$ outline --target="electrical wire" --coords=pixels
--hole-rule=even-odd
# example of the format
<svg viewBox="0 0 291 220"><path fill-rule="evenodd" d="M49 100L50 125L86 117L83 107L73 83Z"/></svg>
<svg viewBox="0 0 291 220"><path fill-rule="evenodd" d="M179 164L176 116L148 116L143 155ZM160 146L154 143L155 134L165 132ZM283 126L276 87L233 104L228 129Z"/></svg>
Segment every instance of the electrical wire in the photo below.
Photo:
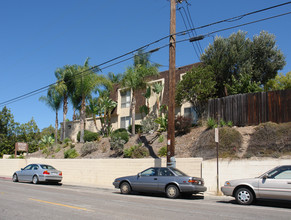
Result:
<svg viewBox="0 0 291 220"><path fill-rule="evenodd" d="M227 19L216 22L188 30L175 33L175 35L177 35L188 32L189 31L195 30L207 27L224 22L232 20L235 18L244 17L253 14L272 9L278 7L286 5L291 3L291 1L284 3L263 9L252 12L242 15ZM94 66L88 69L78 73L79 77L83 73L99 68L99 67L114 61L128 55L138 51L138 50L146 48L163 40L168 38L168 37L172 35L168 35L166 36L161 38L157 40L143 46L124 54L107 61L104 62L99 65ZM56 82L43 87L32 91L25 94L0 103L0 107L4 106L23 99L27 98L45 91L51 86L52 86L58 83L59 82ZM224 31L251 24L279 17L290 14L291 12L281 14L277 15L254 21L234 26L214 31L204 35L202 36L207 36L207 37L215 33L221 32ZM105 68L118 64L127 60L131 59L132 58L128 58L126 59L118 62L114 64L112 64L106 67ZM189 41L189 39L182 39L184 40L176 41L176 43L184 42L185 41ZM161 49L167 46L169 46L169 44L159 48ZM104 69L104 68L100 69L100 70Z"/></svg>

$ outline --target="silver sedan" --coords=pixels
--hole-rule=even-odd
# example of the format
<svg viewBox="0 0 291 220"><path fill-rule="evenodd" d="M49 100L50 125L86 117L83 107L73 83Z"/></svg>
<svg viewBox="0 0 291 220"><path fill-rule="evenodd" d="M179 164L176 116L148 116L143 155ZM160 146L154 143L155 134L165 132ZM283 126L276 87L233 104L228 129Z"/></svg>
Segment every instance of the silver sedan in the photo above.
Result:
<svg viewBox="0 0 291 220"><path fill-rule="evenodd" d="M35 184L39 183L40 182L54 182L58 183L62 181L62 172L58 170L56 170L53 166L45 164L30 164L18 171L14 173L12 178L13 182L31 182Z"/></svg>
<svg viewBox="0 0 291 220"><path fill-rule="evenodd" d="M205 192L207 188L204 186L204 182L202 178L194 177L189 176L184 173L176 168L164 167L151 167L141 172L136 175L123 177L118 178L114 180L113 184L116 188L120 188L121 194L127 194L132 191L141 192L155 192L166 193L168 198L177 198L181 193L190 195Z"/></svg>
<svg viewBox="0 0 291 220"><path fill-rule="evenodd" d="M287 200L291 200L291 165L286 165L284 166L279 166L265 173L260 176L255 178L234 180L226 181L224 185L220 188L224 195L231 196L235 197L237 202L240 204L247 205L251 204L255 199L270 199Z"/></svg>

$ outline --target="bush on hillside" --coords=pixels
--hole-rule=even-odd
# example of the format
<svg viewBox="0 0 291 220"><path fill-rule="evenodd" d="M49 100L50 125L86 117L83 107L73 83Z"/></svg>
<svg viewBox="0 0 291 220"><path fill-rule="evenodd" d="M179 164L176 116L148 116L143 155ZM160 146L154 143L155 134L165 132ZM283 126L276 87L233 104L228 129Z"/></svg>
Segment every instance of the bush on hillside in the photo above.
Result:
<svg viewBox="0 0 291 220"><path fill-rule="evenodd" d="M139 133L143 133L143 126L138 124L135 124L135 134ZM128 128L128 132L132 133L132 125L129 125Z"/></svg>
<svg viewBox="0 0 291 220"><path fill-rule="evenodd" d="M233 128L225 127L219 129L219 157L222 158L229 157L233 158L236 157L238 152L241 147L242 141L242 136L238 131ZM194 143L192 155L190 156L197 157L202 157L205 159L209 159L216 158L216 143L214 139L215 139L214 129L210 130L207 130L202 133L196 143Z"/></svg>
<svg viewBox="0 0 291 220"><path fill-rule="evenodd" d="M177 133L177 135L183 135L189 133L192 126L192 119L188 117L181 116L177 116L175 120L175 129Z"/></svg>
<svg viewBox="0 0 291 220"><path fill-rule="evenodd" d="M285 154L291 154L291 122L287 123L277 124L272 122L268 122L259 125L255 128L255 132L251 136L248 148L246 153L247 157L253 156L262 157L279 157Z"/></svg>
<svg viewBox="0 0 291 220"><path fill-rule="evenodd" d="M86 144L85 142L81 149L81 156L85 156L94 152L98 150L98 145L96 143L92 142L87 142Z"/></svg>
<svg viewBox="0 0 291 220"><path fill-rule="evenodd" d="M71 159L78 157L79 155L75 149L69 149L65 151L64 154L64 158Z"/></svg>
<svg viewBox="0 0 291 220"><path fill-rule="evenodd" d="M86 130L84 132L84 142L87 142L98 141L100 137L101 136L97 133ZM80 130L77 135L77 139L79 143L80 141Z"/></svg>

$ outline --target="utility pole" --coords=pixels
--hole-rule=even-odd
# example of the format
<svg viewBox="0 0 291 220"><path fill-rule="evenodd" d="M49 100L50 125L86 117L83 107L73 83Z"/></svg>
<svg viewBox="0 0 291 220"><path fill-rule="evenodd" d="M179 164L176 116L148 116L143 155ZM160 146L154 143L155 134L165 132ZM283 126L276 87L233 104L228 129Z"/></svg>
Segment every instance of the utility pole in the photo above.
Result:
<svg viewBox="0 0 291 220"><path fill-rule="evenodd" d="M170 0L171 5L170 8L170 35L169 56L169 90L168 111L168 119L167 140L167 166L175 166L174 162L175 148L175 128L174 124L175 120L175 85L176 87L175 71L176 67L175 63L176 59L176 34L175 36L176 30L176 0Z"/></svg>

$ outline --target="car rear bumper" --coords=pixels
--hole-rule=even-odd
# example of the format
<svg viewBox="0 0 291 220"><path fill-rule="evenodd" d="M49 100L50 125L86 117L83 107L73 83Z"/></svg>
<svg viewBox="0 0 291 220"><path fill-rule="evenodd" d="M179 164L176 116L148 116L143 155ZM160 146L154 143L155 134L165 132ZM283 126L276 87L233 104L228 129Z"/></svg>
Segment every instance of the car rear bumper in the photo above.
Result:
<svg viewBox="0 0 291 220"><path fill-rule="evenodd" d="M44 182L61 182L62 180L62 176L39 176L39 181Z"/></svg>
<svg viewBox="0 0 291 220"><path fill-rule="evenodd" d="M229 196L233 196L234 187L226 186L222 186L221 188L221 192L222 191L224 195Z"/></svg>
<svg viewBox="0 0 291 220"><path fill-rule="evenodd" d="M188 184L186 185L180 185L180 191L183 193L192 193L194 194L204 192L207 190L207 187L199 185L192 185Z"/></svg>

